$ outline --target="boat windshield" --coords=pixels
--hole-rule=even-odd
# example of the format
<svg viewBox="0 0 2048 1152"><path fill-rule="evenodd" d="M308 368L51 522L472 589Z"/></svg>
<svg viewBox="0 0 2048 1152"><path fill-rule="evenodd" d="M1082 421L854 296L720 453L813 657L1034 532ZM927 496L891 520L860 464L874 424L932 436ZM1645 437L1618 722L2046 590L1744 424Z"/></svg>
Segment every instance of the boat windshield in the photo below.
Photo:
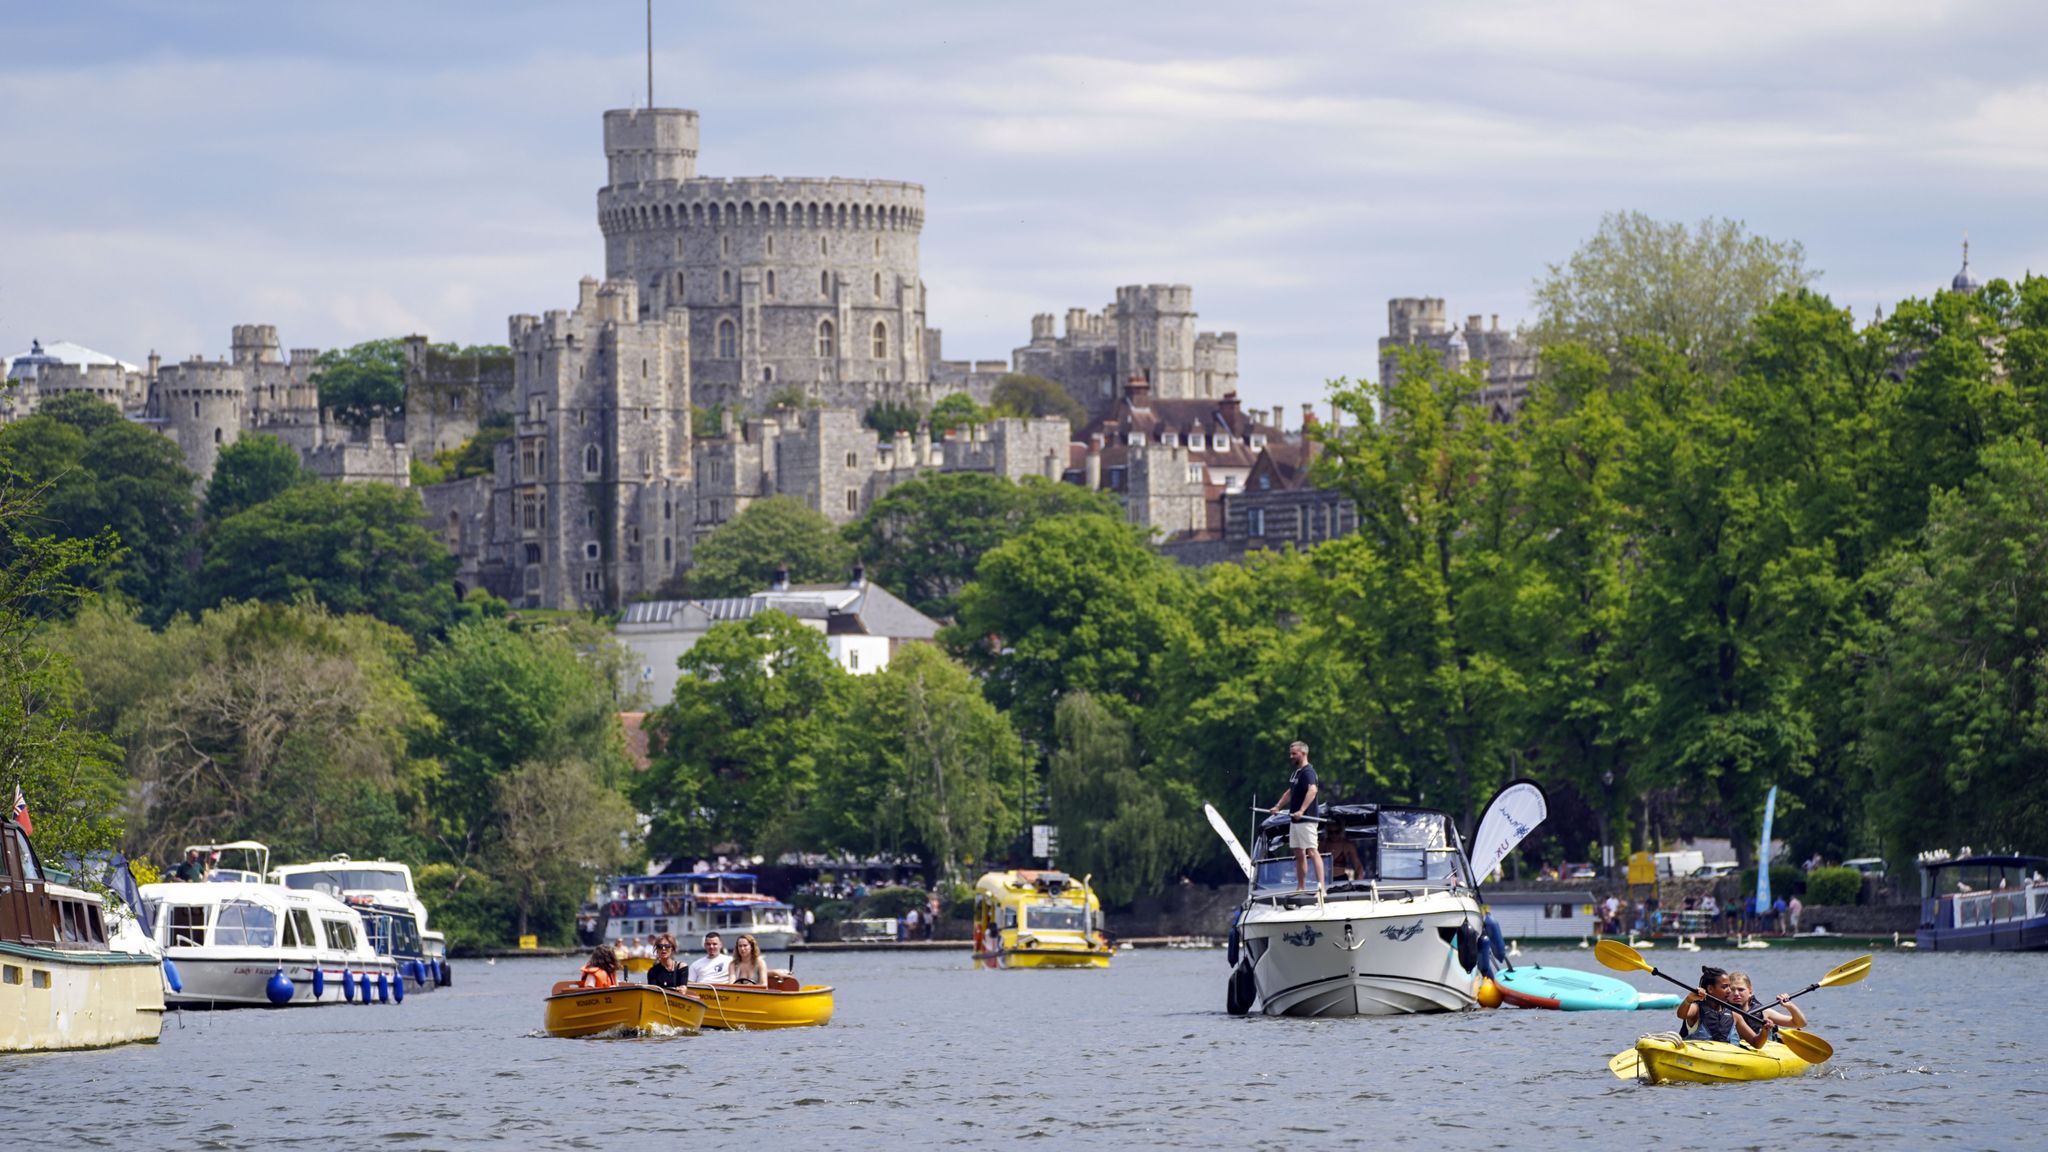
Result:
<svg viewBox="0 0 2048 1152"><path fill-rule="evenodd" d="M228 900L220 904L214 918L213 929L213 945L220 946L275 947L278 917L273 909L250 901Z"/></svg>
<svg viewBox="0 0 2048 1152"><path fill-rule="evenodd" d="M422 953L420 938L416 924L411 917L379 912L362 912L364 924L373 950L385 955L416 956Z"/></svg>
<svg viewBox="0 0 2048 1152"><path fill-rule="evenodd" d="M1063 931L1084 932L1087 928L1087 912L1079 907L1041 906L1026 906L1023 928L1045 931Z"/></svg>
<svg viewBox="0 0 2048 1152"><path fill-rule="evenodd" d="M284 878L285 886L294 889L322 891L335 896L348 891L382 891L409 892L404 873L376 869L354 868L332 868L323 870L289 873Z"/></svg>
<svg viewBox="0 0 2048 1152"><path fill-rule="evenodd" d="M1323 849L1324 873L1333 886L1352 881L1386 884L1470 885L1469 867L1455 841L1447 815L1437 811L1381 808L1372 805L1334 806L1319 826L1319 846ZM1289 820L1283 815L1266 819L1256 843L1255 887L1259 889L1296 888L1294 854L1288 843Z"/></svg>

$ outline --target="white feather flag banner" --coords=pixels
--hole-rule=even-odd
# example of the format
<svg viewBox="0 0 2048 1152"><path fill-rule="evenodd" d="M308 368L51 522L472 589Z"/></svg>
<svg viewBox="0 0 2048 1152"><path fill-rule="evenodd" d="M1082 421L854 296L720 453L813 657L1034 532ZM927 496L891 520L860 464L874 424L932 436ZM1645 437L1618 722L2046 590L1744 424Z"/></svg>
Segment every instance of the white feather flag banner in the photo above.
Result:
<svg viewBox="0 0 2048 1152"><path fill-rule="evenodd" d="M1518 780L1503 788L1490 802L1480 820L1470 851L1473 875L1483 881L1497 869L1505 857L1547 817L1547 797L1539 785L1530 780Z"/></svg>

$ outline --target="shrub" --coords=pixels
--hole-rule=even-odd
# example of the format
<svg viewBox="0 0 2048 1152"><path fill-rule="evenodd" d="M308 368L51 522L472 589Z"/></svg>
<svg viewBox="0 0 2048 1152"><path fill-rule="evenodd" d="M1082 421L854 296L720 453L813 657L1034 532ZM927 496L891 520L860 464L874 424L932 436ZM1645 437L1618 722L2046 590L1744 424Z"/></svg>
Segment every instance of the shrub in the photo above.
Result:
<svg viewBox="0 0 2048 1152"><path fill-rule="evenodd" d="M1788 899L1802 889L1806 875L1797 867L1790 865L1772 865L1770 875L1773 899ZM1741 872L1736 899L1747 899L1755 894L1757 877L1754 868ZM1815 903L1811 898L1806 897L1807 903Z"/></svg>
<svg viewBox="0 0 2048 1152"><path fill-rule="evenodd" d="M887 887L870 891L863 904L863 915L868 918L901 917L914 908L921 912L926 908L927 895L921 890L908 887Z"/></svg>
<svg viewBox="0 0 2048 1152"><path fill-rule="evenodd" d="M1857 869L1843 867L1826 867L1813 870L1807 877L1806 902L1815 905L1852 905L1857 903L1862 889L1863 876Z"/></svg>

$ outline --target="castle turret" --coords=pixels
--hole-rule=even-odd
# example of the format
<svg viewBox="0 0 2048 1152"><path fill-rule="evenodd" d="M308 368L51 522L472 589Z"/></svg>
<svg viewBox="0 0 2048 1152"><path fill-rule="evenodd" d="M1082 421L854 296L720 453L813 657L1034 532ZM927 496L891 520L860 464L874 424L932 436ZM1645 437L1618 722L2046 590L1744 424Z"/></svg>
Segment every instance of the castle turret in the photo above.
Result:
<svg viewBox="0 0 2048 1152"><path fill-rule="evenodd" d="M614 188L651 182L688 180L695 176L698 141L698 116L695 111L680 109L622 109L604 113L604 144L608 165L608 184Z"/></svg>

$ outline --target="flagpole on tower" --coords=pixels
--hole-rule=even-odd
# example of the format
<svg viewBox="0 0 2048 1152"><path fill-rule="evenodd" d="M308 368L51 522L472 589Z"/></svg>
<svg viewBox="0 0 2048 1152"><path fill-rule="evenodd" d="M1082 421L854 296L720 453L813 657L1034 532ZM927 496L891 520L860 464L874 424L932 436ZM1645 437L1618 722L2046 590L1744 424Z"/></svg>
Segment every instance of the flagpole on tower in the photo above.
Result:
<svg viewBox="0 0 2048 1152"><path fill-rule="evenodd" d="M649 111L654 108L653 85L652 28L652 0L647 0L646 9L647 51L647 94Z"/></svg>

